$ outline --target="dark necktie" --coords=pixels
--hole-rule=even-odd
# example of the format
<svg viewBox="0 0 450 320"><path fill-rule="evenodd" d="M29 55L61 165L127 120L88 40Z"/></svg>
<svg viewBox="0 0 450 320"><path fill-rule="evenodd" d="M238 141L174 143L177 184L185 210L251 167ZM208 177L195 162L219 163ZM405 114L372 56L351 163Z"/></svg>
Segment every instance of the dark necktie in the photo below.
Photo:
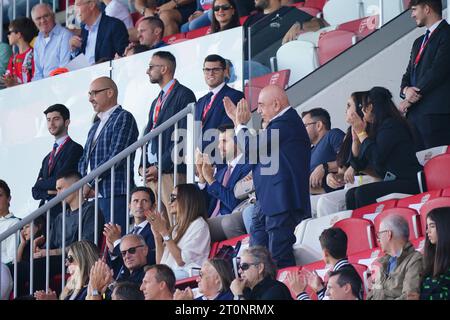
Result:
<svg viewBox="0 0 450 320"><path fill-rule="evenodd" d="M58 148L58 144L55 142L53 146L53 148L50 154L48 162L48 172L50 173L52 171L54 164L54 160L57 148Z"/></svg>
<svg viewBox="0 0 450 320"><path fill-rule="evenodd" d="M131 233L134 234L138 234L141 228L142 227L140 227L136 225L136 227L135 225Z"/></svg>

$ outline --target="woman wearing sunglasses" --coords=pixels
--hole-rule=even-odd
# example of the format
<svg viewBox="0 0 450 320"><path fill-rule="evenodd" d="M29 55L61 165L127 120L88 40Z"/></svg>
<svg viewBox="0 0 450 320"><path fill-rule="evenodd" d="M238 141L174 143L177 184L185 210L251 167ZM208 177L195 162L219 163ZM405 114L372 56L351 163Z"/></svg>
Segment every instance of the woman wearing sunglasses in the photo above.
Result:
<svg viewBox="0 0 450 320"><path fill-rule="evenodd" d="M292 300L292 298L289 290L285 284L276 280L277 269L267 248L260 246L255 246L246 249L240 259L239 272L239 277L234 280L231 284L231 290L234 296L240 300Z"/></svg>
<svg viewBox="0 0 450 320"><path fill-rule="evenodd" d="M236 27L240 25L238 11L237 13L235 2L234 0L213 0L213 13L211 25L211 33L214 33L230 29Z"/></svg>
<svg viewBox="0 0 450 320"><path fill-rule="evenodd" d="M168 229L166 220L157 212L146 211L146 215L147 219L151 225L155 240L156 254L156 264L167 264L174 272L177 280L191 276L190 272L192 268L199 268L208 257L210 249L210 234L206 219L207 214L204 196L195 184L180 184L175 187L170 197L169 213L175 216L175 225Z"/></svg>
<svg viewBox="0 0 450 320"><path fill-rule="evenodd" d="M89 276L91 268L99 258L99 254L97 246L93 243L86 240L75 242L68 247L67 255L65 261L67 272L70 276L59 298L61 300L85 300L87 293L87 286L89 282ZM37 300L57 300L57 296L55 291L51 291L47 293L44 291L36 291L34 295Z"/></svg>

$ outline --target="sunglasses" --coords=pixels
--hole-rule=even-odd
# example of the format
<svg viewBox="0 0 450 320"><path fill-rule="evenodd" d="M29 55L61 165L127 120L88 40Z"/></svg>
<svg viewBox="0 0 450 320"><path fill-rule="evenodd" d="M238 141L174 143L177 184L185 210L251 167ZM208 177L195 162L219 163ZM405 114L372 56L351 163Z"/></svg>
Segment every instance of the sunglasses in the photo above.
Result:
<svg viewBox="0 0 450 320"><path fill-rule="evenodd" d="M177 194L170 194L170 203L172 203L177 200Z"/></svg>
<svg viewBox="0 0 450 320"><path fill-rule="evenodd" d="M125 257L128 251L129 254L134 254L136 253L136 249L142 247L144 247L144 245L140 245L138 246L129 248L128 250L121 251L122 258L123 257Z"/></svg>
<svg viewBox="0 0 450 320"><path fill-rule="evenodd" d="M67 264L71 264L75 261L74 260L73 256L69 255L68 255L65 260L65 263Z"/></svg>
<svg viewBox="0 0 450 320"><path fill-rule="evenodd" d="M218 5L213 7L213 10L216 12L221 10L219 9L225 10L223 11L229 10L233 7L232 6L228 4L224 4L226 5Z"/></svg>
<svg viewBox="0 0 450 320"><path fill-rule="evenodd" d="M259 264L260 263L243 263L241 264L240 264L239 268L244 271L248 270L250 267L250 266L254 265L255 266Z"/></svg>

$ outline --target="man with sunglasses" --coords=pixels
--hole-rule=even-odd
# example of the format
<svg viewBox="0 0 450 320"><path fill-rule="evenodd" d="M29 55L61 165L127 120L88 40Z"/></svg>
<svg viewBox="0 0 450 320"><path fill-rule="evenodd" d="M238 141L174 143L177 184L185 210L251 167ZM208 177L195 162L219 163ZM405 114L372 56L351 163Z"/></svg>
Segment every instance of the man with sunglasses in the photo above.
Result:
<svg viewBox="0 0 450 320"><path fill-rule="evenodd" d="M135 234L129 234L122 237L120 247L120 251L123 261L123 265L119 271L113 275L117 282L124 281L128 281L137 283L141 284L145 274L143 267L147 264L147 260L148 248L146 243L144 239L141 235Z"/></svg>

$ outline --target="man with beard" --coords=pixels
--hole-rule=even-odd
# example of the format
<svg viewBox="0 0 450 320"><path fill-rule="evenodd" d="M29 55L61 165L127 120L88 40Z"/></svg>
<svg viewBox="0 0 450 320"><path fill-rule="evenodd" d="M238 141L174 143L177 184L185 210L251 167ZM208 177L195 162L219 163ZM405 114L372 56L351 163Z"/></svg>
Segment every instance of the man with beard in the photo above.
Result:
<svg viewBox="0 0 450 320"><path fill-rule="evenodd" d="M67 107L61 104L56 104L47 108L44 112L46 116L48 131L55 139L53 146L52 151L46 155L42 162L36 183L32 188L32 195L35 200L40 200L39 206L44 205L46 201L51 200L56 194L56 181L59 174L70 171L77 171L78 162L82 155L83 151L83 147L71 139L68 134L68 129L70 122L70 112ZM63 210L60 204L51 209L51 215L52 219Z"/></svg>
<svg viewBox="0 0 450 320"><path fill-rule="evenodd" d="M170 52L164 51L159 51L154 53L150 61L147 73L152 84L158 84L161 90L157 98L152 102L149 114L149 119L144 134L145 135L185 108L188 104L197 102L194 93L188 88L179 83L174 77L176 66L176 59ZM157 159L158 147L158 138L151 140L146 151L145 175L144 175L142 163L138 173L142 176L145 176L146 180L145 182L162 201L165 207L168 208L170 194L174 186L174 164L172 160L172 151L174 147L174 142L171 138L175 127L171 127L162 133L162 152L161 159ZM178 165L177 184L185 183L186 179L186 168L184 164ZM162 188L161 195L157 195L158 177L158 166L161 166L162 172ZM178 129L186 129L186 119L178 121Z"/></svg>

